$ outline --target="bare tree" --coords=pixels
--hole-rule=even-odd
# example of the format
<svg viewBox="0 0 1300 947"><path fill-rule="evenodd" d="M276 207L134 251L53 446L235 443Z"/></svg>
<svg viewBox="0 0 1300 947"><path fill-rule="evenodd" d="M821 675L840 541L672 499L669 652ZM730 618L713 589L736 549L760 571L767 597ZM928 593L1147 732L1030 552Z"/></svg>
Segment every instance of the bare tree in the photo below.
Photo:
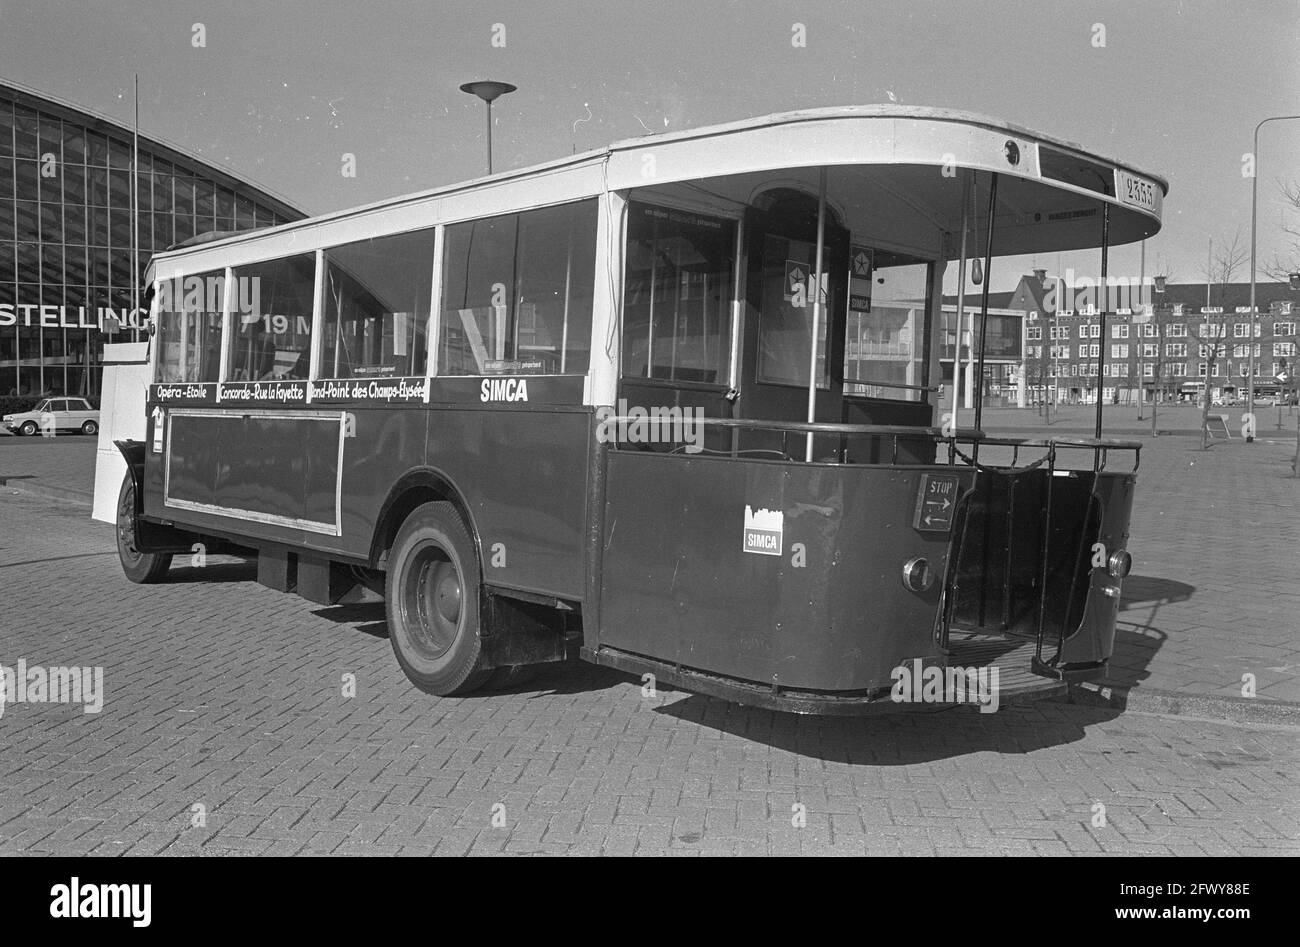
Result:
<svg viewBox="0 0 1300 947"><path fill-rule="evenodd" d="M1227 322L1221 317L1218 324L1209 323L1193 328L1191 333L1206 352L1204 359L1206 368L1201 396L1202 401L1201 450L1207 450L1210 440L1208 425L1211 404L1210 385L1218 358L1227 353Z"/></svg>
<svg viewBox="0 0 1300 947"><path fill-rule="evenodd" d="M1157 406L1167 378L1165 374L1164 348L1164 338L1152 313L1152 321L1157 327L1153 337L1156 348L1156 361L1154 365L1152 383L1152 436L1158 436L1157 420ZM1177 281L1177 276L1168 257L1157 253L1153 273L1154 278L1163 280L1165 284L1171 284Z"/></svg>
<svg viewBox="0 0 1300 947"><path fill-rule="evenodd" d="M1291 273L1300 272L1300 225L1289 223L1284 215L1280 229L1291 238L1288 250L1283 253L1275 254L1271 261L1260 265L1264 273L1269 277L1276 280L1286 280ZM1278 188L1281 193L1284 204L1289 206L1289 210L1300 213L1300 182L1278 182Z"/></svg>
<svg viewBox="0 0 1300 947"><path fill-rule="evenodd" d="M1221 288L1220 297L1221 302L1226 292L1226 286L1249 259L1249 247L1242 242L1240 226L1238 227L1230 242L1221 240L1211 254L1210 258L1200 271L1209 286L1217 285Z"/></svg>
<svg viewBox="0 0 1300 947"><path fill-rule="evenodd" d="M1171 284L1176 282L1177 278L1177 274L1172 270L1172 266L1168 258L1162 254L1158 254L1156 259L1153 271L1153 277L1158 278L1163 278L1166 284Z"/></svg>

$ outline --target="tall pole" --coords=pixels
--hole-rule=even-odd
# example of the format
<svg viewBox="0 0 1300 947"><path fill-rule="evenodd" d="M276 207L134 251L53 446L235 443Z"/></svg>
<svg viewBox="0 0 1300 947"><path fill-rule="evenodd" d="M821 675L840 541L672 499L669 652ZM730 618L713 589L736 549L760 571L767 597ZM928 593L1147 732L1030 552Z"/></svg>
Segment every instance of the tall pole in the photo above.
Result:
<svg viewBox="0 0 1300 947"><path fill-rule="evenodd" d="M808 281L813 293L813 315L810 351L810 375L808 399L807 420L810 425L815 422L816 406L818 340L822 306L821 275L823 270L826 192L827 188L827 170L825 166L820 169L819 182L817 229L814 272ZM806 440L806 461L811 462L813 458L814 434L809 430Z"/></svg>
<svg viewBox="0 0 1300 947"><path fill-rule="evenodd" d="M986 228L986 238L983 279L981 290L981 305L978 362L976 372L976 394L974 426L977 431L982 430L983 384L985 361L989 288L991 281L991 255L998 183L998 173L992 173L991 177ZM974 446L975 456L978 457L978 440Z"/></svg>
<svg viewBox="0 0 1300 947"><path fill-rule="evenodd" d="M1257 185L1259 168L1258 147L1258 138L1261 127L1268 122L1300 120L1300 115L1270 116L1262 120L1255 126L1253 138L1252 155L1254 162L1252 181L1251 206L1250 296L1250 327L1248 341L1249 364L1248 373L1248 399L1247 412L1253 419L1254 409L1255 346L1254 337L1254 327L1257 319L1256 308L1257 192ZM1247 443L1253 443L1253 424L1248 429ZM1297 462L1300 462L1300 446L1298 446ZM1300 438L1300 428L1298 428L1298 438ZM1299 468L1296 475L1300 475Z"/></svg>
<svg viewBox="0 0 1300 947"><path fill-rule="evenodd" d="M1142 420L1143 390L1142 378L1140 374L1141 368L1141 363L1137 358L1140 348L1140 343L1136 339L1136 330L1133 330L1135 337L1131 342L1135 359L1132 366L1138 369L1139 373L1136 378L1136 384L1139 410L1137 419ZM1140 272L1138 292L1138 305L1143 307L1142 298L1145 275L1145 238L1140 245Z"/></svg>
<svg viewBox="0 0 1300 947"><path fill-rule="evenodd" d="M131 237L132 251L131 294L132 304L132 323L137 324L136 314L139 308L139 163L138 154L139 132L139 113L138 72L134 77L134 115L133 138L132 177L131 195L132 199L131 216L132 222Z"/></svg>
<svg viewBox="0 0 1300 947"><path fill-rule="evenodd" d="M1104 202L1102 224L1101 269L1100 291L1101 303L1099 318L1099 353L1097 365L1097 397L1095 427L1095 438L1100 439L1103 425L1103 396L1104 392L1102 368L1107 342L1106 331L1106 314L1108 306L1109 296L1107 281L1108 275L1109 204Z"/></svg>
<svg viewBox="0 0 1300 947"><path fill-rule="evenodd" d="M515 91L517 87L509 83L489 80L480 80L459 85L461 91L477 96L487 104L487 169L489 176L492 172L492 102L502 95Z"/></svg>
<svg viewBox="0 0 1300 947"><path fill-rule="evenodd" d="M959 425L958 419L964 381L961 355L964 332L963 327L965 286L966 282L967 242L969 195L972 171L967 170L963 179L961 237L958 276L957 311L955 315L952 428L955 433Z"/></svg>
<svg viewBox="0 0 1300 947"><path fill-rule="evenodd" d="M1207 241L1206 298L1205 306L1208 310L1211 306L1211 286L1213 279L1212 254L1212 237Z"/></svg>

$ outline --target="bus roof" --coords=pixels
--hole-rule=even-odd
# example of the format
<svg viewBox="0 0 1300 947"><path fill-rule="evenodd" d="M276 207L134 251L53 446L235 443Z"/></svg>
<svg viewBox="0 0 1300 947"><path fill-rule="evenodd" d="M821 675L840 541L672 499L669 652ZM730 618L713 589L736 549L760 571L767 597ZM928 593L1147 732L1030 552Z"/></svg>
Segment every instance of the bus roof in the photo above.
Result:
<svg viewBox="0 0 1300 947"><path fill-rule="evenodd" d="M1163 177L1083 150L1080 145L976 113L920 106L863 105L789 111L717 125L623 139L596 150L337 211L275 227L241 233L157 254L149 269L160 263L163 276L215 266L225 253L237 264L286 252L301 252L371 236L594 196L606 191L629 191L703 179L729 178L739 183L726 199L743 205L750 185L780 171L870 166L877 184L888 165L892 188L926 225L952 233L961 220L959 170L991 171L1013 179L999 195L995 255L1077 249L1100 244L1096 207L1110 204L1110 244L1117 245L1149 237L1159 230L1162 202L1170 187ZM1136 181L1141 200L1127 200L1118 191ZM977 239L984 239L978 206L973 226ZM845 188L867 180L843 178Z"/></svg>

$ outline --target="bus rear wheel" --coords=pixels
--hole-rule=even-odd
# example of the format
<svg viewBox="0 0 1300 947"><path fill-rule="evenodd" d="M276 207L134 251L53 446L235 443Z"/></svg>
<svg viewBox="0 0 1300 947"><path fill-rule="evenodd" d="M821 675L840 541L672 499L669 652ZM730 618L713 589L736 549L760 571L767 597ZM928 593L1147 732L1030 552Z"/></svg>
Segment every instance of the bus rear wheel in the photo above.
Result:
<svg viewBox="0 0 1300 947"><path fill-rule="evenodd" d="M124 574L131 582L139 584L150 584L160 582L170 568L172 557L171 553L147 553L139 551L135 544L135 489L132 477L128 470L119 493L116 519L117 549Z"/></svg>
<svg viewBox="0 0 1300 947"><path fill-rule="evenodd" d="M398 531L388 558L385 597L390 641L398 662L408 679L423 691L441 696L463 695L480 687L493 672L484 668L480 637L480 587L477 558L470 534L452 503L431 501L414 509Z"/></svg>

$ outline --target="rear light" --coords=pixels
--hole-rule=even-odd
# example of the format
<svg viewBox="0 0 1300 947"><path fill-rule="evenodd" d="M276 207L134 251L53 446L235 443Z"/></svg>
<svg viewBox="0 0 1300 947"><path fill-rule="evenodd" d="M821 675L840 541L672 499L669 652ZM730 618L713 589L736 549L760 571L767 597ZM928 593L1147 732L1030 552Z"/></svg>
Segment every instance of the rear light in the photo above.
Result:
<svg viewBox="0 0 1300 947"><path fill-rule="evenodd" d="M903 569L903 582L906 588L915 592L925 592L934 584L934 573L925 557L914 557L905 563Z"/></svg>
<svg viewBox="0 0 1300 947"><path fill-rule="evenodd" d="M1108 571L1113 577L1122 579L1130 573L1132 564L1132 556L1125 550L1120 550L1111 554L1108 560Z"/></svg>

